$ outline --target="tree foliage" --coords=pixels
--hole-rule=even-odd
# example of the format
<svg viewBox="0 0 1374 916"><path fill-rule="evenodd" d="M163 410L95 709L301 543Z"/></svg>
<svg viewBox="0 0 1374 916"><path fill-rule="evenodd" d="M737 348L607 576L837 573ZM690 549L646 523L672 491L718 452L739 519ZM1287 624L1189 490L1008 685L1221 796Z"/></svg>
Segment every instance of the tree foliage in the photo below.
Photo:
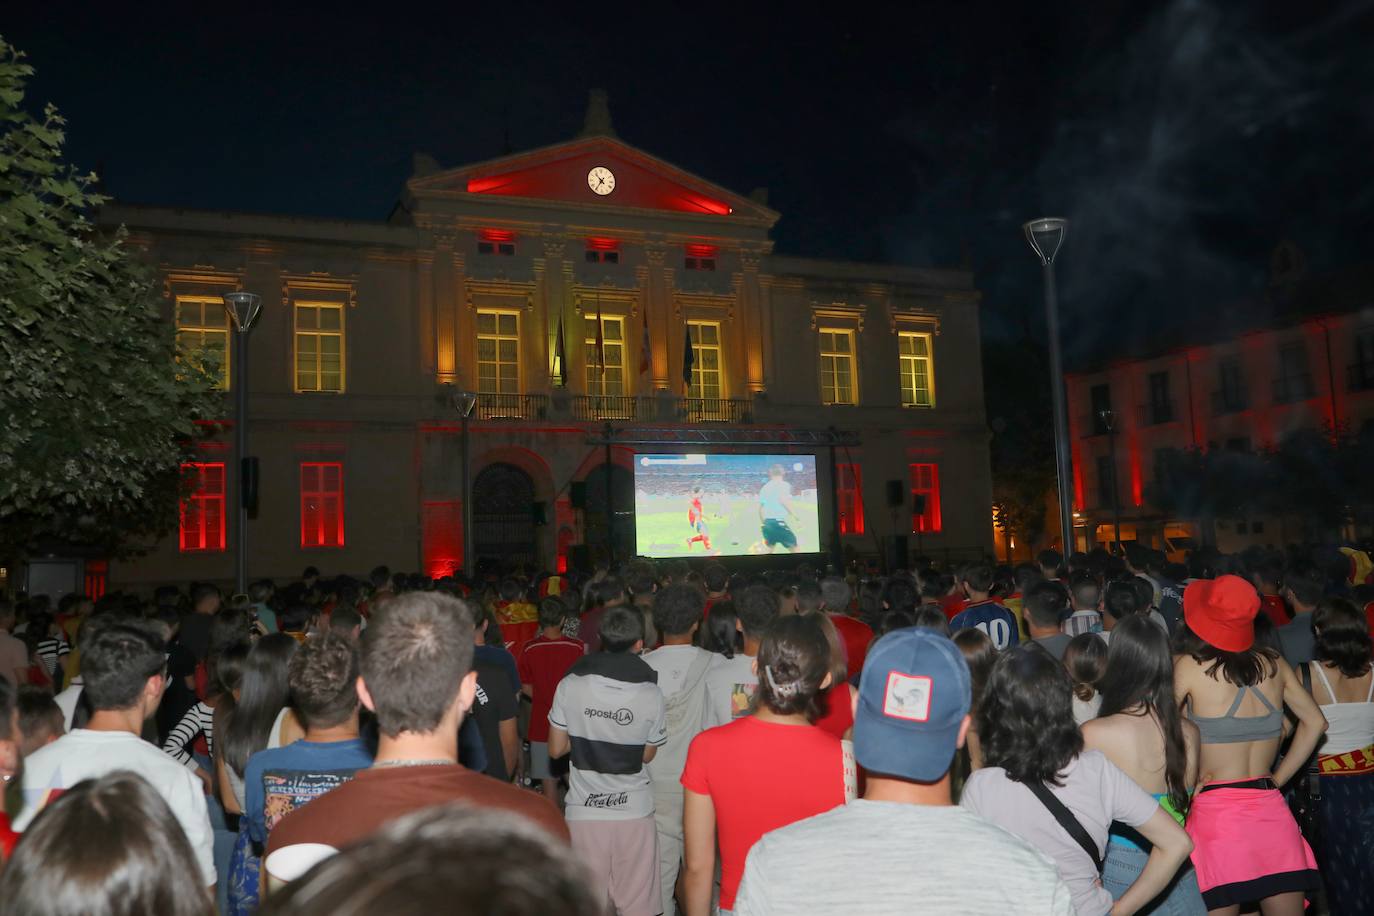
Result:
<svg viewBox="0 0 1374 916"><path fill-rule="evenodd" d="M984 345L985 393L988 402L992 435L990 445L993 480L993 521L998 529L1028 545L1034 545L1042 539L1046 524L1046 492L1056 487L1055 449L1049 391L1046 380L1048 369L1043 347L1024 338L1014 343L987 341Z"/></svg>
<svg viewBox="0 0 1374 916"><path fill-rule="evenodd" d="M1304 531L1304 538L1333 534L1349 521L1374 522L1374 480L1367 471L1374 459L1374 430L1352 435L1347 427L1327 425L1322 429L1300 429L1289 434L1272 447L1256 451L1165 449L1157 455L1154 479L1145 492L1150 504L1169 515L1202 519L1206 531L1213 520L1276 516L1293 519Z"/></svg>
<svg viewBox="0 0 1374 916"><path fill-rule="evenodd" d="M23 108L26 83L33 69L0 38L0 556L21 553L45 542L79 543L116 551L169 529L176 517L178 467L197 432L195 420L214 413L213 381L202 367L175 360L175 329L161 316L154 276L131 251L124 231L104 236L95 231L87 215L105 199L95 191L95 178L63 162L64 120L50 104L38 118Z"/></svg>

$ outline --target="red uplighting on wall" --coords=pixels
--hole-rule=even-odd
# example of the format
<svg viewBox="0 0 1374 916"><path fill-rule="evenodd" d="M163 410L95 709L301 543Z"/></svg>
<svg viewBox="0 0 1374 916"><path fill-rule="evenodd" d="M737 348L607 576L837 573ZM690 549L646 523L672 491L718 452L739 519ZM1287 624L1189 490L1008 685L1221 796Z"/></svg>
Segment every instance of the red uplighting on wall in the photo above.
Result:
<svg viewBox="0 0 1374 916"><path fill-rule="evenodd" d="M618 239L603 237L590 237L586 239L586 249L594 251L618 251L620 248L620 242Z"/></svg>
<svg viewBox="0 0 1374 916"><path fill-rule="evenodd" d="M857 464L837 464L837 499L841 535L858 535L864 533L864 510L862 498L862 467Z"/></svg>
<svg viewBox="0 0 1374 916"><path fill-rule="evenodd" d="M513 242L515 239L515 231L508 230L489 228L478 229L478 236L479 240L487 242Z"/></svg>
<svg viewBox="0 0 1374 916"><path fill-rule="evenodd" d="M913 511L912 518L912 533L939 533L942 529L938 464L909 464ZM924 503L924 511L918 511Z"/></svg>
<svg viewBox="0 0 1374 916"><path fill-rule="evenodd" d="M106 593L108 576L108 561L103 559L87 560L84 566L84 595L93 601L99 600Z"/></svg>
<svg viewBox="0 0 1374 916"><path fill-rule="evenodd" d="M718 246L706 244L690 243L685 246L686 256L699 258L703 257L708 258L712 258L717 256L719 250Z"/></svg>
<svg viewBox="0 0 1374 916"><path fill-rule="evenodd" d="M1132 436L1129 442L1129 452L1132 498L1134 506L1139 507L1143 505L1143 478L1139 440Z"/></svg>
<svg viewBox="0 0 1374 916"><path fill-rule="evenodd" d="M181 505L179 523L179 550L183 552L223 552L226 548L226 485L225 462L196 462L181 464L182 475L190 485L190 491Z"/></svg>
<svg viewBox="0 0 1374 916"><path fill-rule="evenodd" d="M1081 511L1085 505L1081 450L1075 442L1071 449L1071 455L1074 497L1074 508ZM1066 538L1066 543L1071 539Z"/></svg>
<svg viewBox="0 0 1374 916"><path fill-rule="evenodd" d="M343 466L341 462L303 462L300 466L300 504L301 544L302 548L343 547L345 543L344 521Z"/></svg>
<svg viewBox="0 0 1374 916"><path fill-rule="evenodd" d="M461 523L461 503L454 501L424 502L422 509L422 551L425 574L431 578L437 579L452 575L462 569L463 549Z"/></svg>

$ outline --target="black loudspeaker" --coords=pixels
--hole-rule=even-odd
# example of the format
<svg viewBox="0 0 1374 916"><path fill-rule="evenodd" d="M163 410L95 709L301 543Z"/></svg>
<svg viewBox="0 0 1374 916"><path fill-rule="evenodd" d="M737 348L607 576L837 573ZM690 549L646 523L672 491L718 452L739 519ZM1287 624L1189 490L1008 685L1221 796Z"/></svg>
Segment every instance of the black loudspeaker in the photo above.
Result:
<svg viewBox="0 0 1374 916"><path fill-rule="evenodd" d="M888 480L886 483L886 496L887 504L890 508L894 508L902 506L905 500L905 494L902 480Z"/></svg>
<svg viewBox="0 0 1374 916"><path fill-rule="evenodd" d="M569 546L568 553L569 565L571 569L583 572L592 572L591 552L588 546L584 544L578 544Z"/></svg>
<svg viewBox="0 0 1374 916"><path fill-rule="evenodd" d="M899 534L892 536L890 540L890 550L888 560L888 570L894 570L907 568L909 561L909 540L907 535Z"/></svg>
<svg viewBox="0 0 1374 916"><path fill-rule="evenodd" d="M547 504L542 501L538 501L531 504L531 512L533 524L537 526L547 524Z"/></svg>
<svg viewBox="0 0 1374 916"><path fill-rule="evenodd" d="M586 494L587 486L584 480L581 482L575 481L570 483L569 489L571 506L575 509L584 509L586 506Z"/></svg>
<svg viewBox="0 0 1374 916"><path fill-rule="evenodd" d="M258 458L249 456L242 459L241 464L241 471L242 491L241 495L242 505L250 514L256 514L258 503L259 479L259 463Z"/></svg>

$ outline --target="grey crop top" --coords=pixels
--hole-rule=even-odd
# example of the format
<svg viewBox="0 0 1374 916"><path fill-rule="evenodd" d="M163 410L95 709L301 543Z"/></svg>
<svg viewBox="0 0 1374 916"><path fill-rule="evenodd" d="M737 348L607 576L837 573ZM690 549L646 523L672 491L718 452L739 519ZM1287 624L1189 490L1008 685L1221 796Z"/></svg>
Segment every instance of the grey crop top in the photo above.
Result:
<svg viewBox="0 0 1374 916"><path fill-rule="evenodd" d="M1236 698L1227 713L1220 717L1201 717L1189 714L1199 730L1202 744L1236 743L1280 738L1282 731L1283 712L1270 702L1262 692L1250 686L1243 686L1237 690ZM1237 717L1236 715L1246 691L1254 693L1268 710L1266 714L1258 716Z"/></svg>

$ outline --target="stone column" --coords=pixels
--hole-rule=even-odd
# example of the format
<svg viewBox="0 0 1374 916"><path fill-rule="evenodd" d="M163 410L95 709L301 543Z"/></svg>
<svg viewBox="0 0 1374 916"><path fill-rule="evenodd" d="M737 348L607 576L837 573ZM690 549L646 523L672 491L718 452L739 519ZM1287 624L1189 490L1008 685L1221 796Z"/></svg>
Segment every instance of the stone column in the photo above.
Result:
<svg viewBox="0 0 1374 916"><path fill-rule="evenodd" d="M450 235L435 236L435 249L432 268L426 272L432 276L432 301L434 313L436 376L440 383L458 383L456 323L458 303L458 292L455 281L454 258L454 237Z"/></svg>

